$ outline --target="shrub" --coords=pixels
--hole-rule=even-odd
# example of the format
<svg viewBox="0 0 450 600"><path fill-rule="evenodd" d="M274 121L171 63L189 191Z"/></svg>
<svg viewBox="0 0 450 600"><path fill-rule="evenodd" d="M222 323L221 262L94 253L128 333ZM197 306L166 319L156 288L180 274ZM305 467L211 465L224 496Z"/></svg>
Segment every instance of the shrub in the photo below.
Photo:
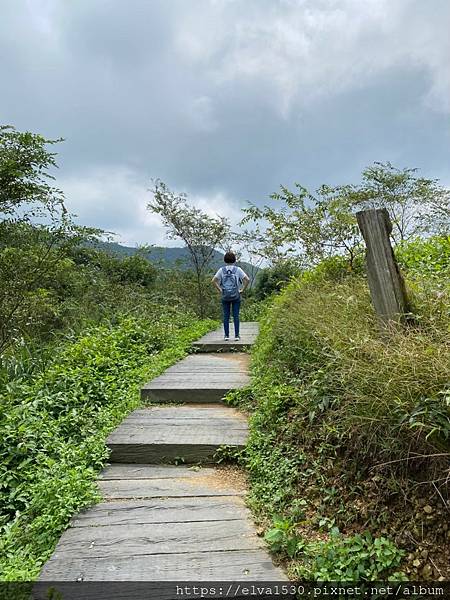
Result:
<svg viewBox="0 0 450 600"><path fill-rule="evenodd" d="M133 409L139 405L139 388L143 382L155 376L184 355L190 343L211 328L212 321L194 321L182 313L160 312L146 318L124 318L114 327L104 325L93 328L78 339L70 341L61 347L51 347L52 358L47 363L34 357L22 364L12 357L3 365L2 380L10 382L3 387L0 397L2 411L0 419L0 512L1 516L0 569L2 579L10 580L29 579L37 575L42 564L50 555L59 536L74 513L97 499L94 477L107 459L105 440L110 431Z"/></svg>
<svg viewBox="0 0 450 600"><path fill-rule="evenodd" d="M444 291L441 302L437 302L435 288L424 286L419 276L407 283L413 290L416 325L382 332L374 313L365 279L358 276L331 279L316 269L314 273L301 275L273 300L262 318L260 334L252 355L253 382L251 388L233 396L233 403L245 407L251 414L247 460L251 481L251 505L262 519L280 518L291 520L299 499L307 501L304 537L319 529L328 540L330 530L337 525L346 539L362 528L369 528L381 538L390 530L395 542L416 550L405 532L408 519L417 519L422 537L439 549L446 532L439 527L439 518L446 511L441 502L448 499L448 454L450 450L450 352L448 303ZM318 572L318 564L308 559L310 575ZM310 551L319 555L327 546L310 546ZM445 564L446 559L438 549L434 560ZM305 558L299 555L293 562L299 569ZM420 518L424 504L431 514ZM342 552L348 552L348 543L341 540Z"/></svg>
<svg viewBox="0 0 450 600"><path fill-rule="evenodd" d="M257 300L262 300L274 293L279 292L290 280L295 274L298 274L299 270L296 265L288 261L283 261L269 268L263 269L258 272L254 288L254 295Z"/></svg>

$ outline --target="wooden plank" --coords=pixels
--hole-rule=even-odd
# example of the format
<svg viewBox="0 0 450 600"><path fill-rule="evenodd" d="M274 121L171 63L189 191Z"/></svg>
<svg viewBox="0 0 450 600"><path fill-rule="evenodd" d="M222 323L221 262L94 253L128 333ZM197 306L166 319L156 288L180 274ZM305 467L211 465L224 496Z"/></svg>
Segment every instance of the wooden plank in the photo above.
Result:
<svg viewBox="0 0 450 600"><path fill-rule="evenodd" d="M239 329L241 337L248 335L257 335L259 331L259 322L250 322L246 321L244 322L240 322ZM224 334L223 325L215 330L209 332L200 338L198 341L207 341L211 339L222 339ZM230 324L230 333L234 333L234 326L232 322Z"/></svg>
<svg viewBox="0 0 450 600"><path fill-rule="evenodd" d="M141 498L185 498L219 496L236 496L243 495L243 492L237 492L233 486L224 484L220 485L213 479L205 477L203 481L198 480L194 481L188 478L178 479L110 479L104 480L100 479L97 483L105 500Z"/></svg>
<svg viewBox="0 0 450 600"><path fill-rule="evenodd" d="M231 389L246 387L244 382L230 387L225 387L221 386L186 390L180 385L178 386L174 385L155 388L144 386L141 390L141 399L144 401L151 401L159 403L169 402L202 403L222 403L223 399Z"/></svg>
<svg viewBox="0 0 450 600"><path fill-rule="evenodd" d="M374 307L382 322L399 321L403 315L409 311L404 282L399 270L390 241L390 234L392 227L388 212L385 208L383 209L373 209L362 211L356 213L357 220L366 244L366 257L368 281Z"/></svg>
<svg viewBox="0 0 450 600"><path fill-rule="evenodd" d="M196 389L199 387L209 387L210 384L222 384L223 387L229 387L242 382L248 383L250 379L249 375L245 373L211 373L197 372L195 373L166 373L156 378L152 382L152 386L155 387L161 384L171 385L180 383L186 389ZM215 387L214 385L210 387Z"/></svg>
<svg viewBox="0 0 450 600"><path fill-rule="evenodd" d="M188 497L157 498L146 500L134 500L102 502L82 512L74 517L71 522L71 527L97 527L105 525L134 525L158 523L198 522L219 520L224 521L249 518L249 512L241 496L218 496Z"/></svg>
<svg viewBox="0 0 450 600"><path fill-rule="evenodd" d="M233 372L237 369L243 372L247 372L247 369L242 365L237 365L233 361L221 362L215 361L212 364L209 360L207 363L193 362L186 362L182 361L166 369L165 373L180 372L189 371L193 372L198 371L204 371L205 373L218 372L225 372L223 373ZM196 359L202 356L201 354L196 354ZM235 354L222 355L225 356L231 357Z"/></svg>
<svg viewBox="0 0 450 600"><path fill-rule="evenodd" d="M228 342L224 341L223 336L223 326L214 331L207 334L192 344L193 348L199 352L237 352L245 350L249 348L255 343L259 328L258 322L244 322L240 324L240 341L235 341L232 336ZM234 332L232 324L230 325L230 335L233 336Z"/></svg>
<svg viewBox="0 0 450 600"><path fill-rule="evenodd" d="M66 555L64 560L53 557L46 563L40 577L41 581L169 581L288 581L282 570L273 565L267 553L263 549L252 550L195 552L187 554L161 554L100 558L85 560ZM104 600L109 600L111 596L110 590L106 589Z"/></svg>
<svg viewBox="0 0 450 600"><path fill-rule="evenodd" d="M90 560L94 558L109 558L113 559L131 556L202 552L257 549L264 546L262 541L254 532L247 520L233 520L235 521L186 522L174 523L169 527L164 523L132 525L125 527L121 525L111 525L96 527L70 528L63 533L53 555L55 559L82 558Z"/></svg>
<svg viewBox="0 0 450 600"><path fill-rule="evenodd" d="M197 421L204 422L209 422L213 419L218 419L234 421L242 421L246 422L246 417L235 409L222 405L177 405L175 406L152 406L142 409L138 409L129 414L124 421L130 422L133 421L144 422L171 419L175 419L179 421L184 420L194 423Z"/></svg>
<svg viewBox="0 0 450 600"><path fill-rule="evenodd" d="M196 365L215 368L221 366L226 368L228 367L242 369L247 369L250 362L250 356L245 353L236 353L228 355L223 355L215 353L195 353L185 357L184 359L168 368L171 369L176 368L183 365L196 366Z"/></svg>
<svg viewBox="0 0 450 600"><path fill-rule="evenodd" d="M129 442L131 444L162 444L167 445L174 444L183 446L208 445L213 445L236 444L245 445L247 437L247 428L239 427L233 428L213 429L206 426L197 425L195 428L190 425L171 426L167 425L163 427L153 427L135 426L131 425L122 425L109 436L107 442L108 446L112 444L121 444Z"/></svg>
<svg viewBox="0 0 450 600"><path fill-rule="evenodd" d="M105 467L105 469L100 473L99 478L105 480L128 479L126 480L139 479L152 479L191 478L197 479L216 475L217 469L210 468L203 468L168 465L130 464L112 464Z"/></svg>
<svg viewBox="0 0 450 600"><path fill-rule="evenodd" d="M225 342L222 340L221 342L217 341L217 342L212 341L210 342L194 342L193 347L199 352L215 352L228 353L241 352L250 349L254 342L253 341L243 342Z"/></svg>
<svg viewBox="0 0 450 600"><path fill-rule="evenodd" d="M227 484L221 479L215 477L205 476L195 480L190 478L168 479L122 480L99 480L97 484L105 500L118 499L149 498L201 497L230 496L245 495L245 491L239 491L231 484Z"/></svg>
<svg viewBox="0 0 450 600"><path fill-rule="evenodd" d="M145 388L154 390L171 388L177 390L185 391L186 393L191 392L197 393L202 390L206 391L211 390L223 389L227 390L236 387L241 387L248 384L250 381L249 375L239 375L241 376L213 377L197 377L193 376L189 378L174 376L170 376L158 378L145 386Z"/></svg>
<svg viewBox="0 0 450 600"><path fill-rule="evenodd" d="M215 455L220 445L216 443L212 444L169 444L127 443L121 443L111 442L107 444L110 451L110 462L133 463L137 463L148 462L158 464L162 464L177 461L187 464L205 463L210 464L214 463L215 459ZM235 443L231 440L228 440L227 445L240 449L244 448L244 444Z"/></svg>
<svg viewBox="0 0 450 600"><path fill-rule="evenodd" d="M126 420L113 431L107 438L107 444L114 443L124 443L128 440L132 443L161 443L168 444L172 443L179 444L215 444L240 443L245 444L247 436L248 426L244 420L238 419L212 419L208 421L199 419L195 420L185 419L164 419L161 425L161 420L154 420L150 419L141 421L133 420Z"/></svg>
<svg viewBox="0 0 450 600"><path fill-rule="evenodd" d="M192 433L194 428L200 435L205 431L225 432L236 430L243 430L247 431L248 427L246 421L235 421L232 419L211 419L211 423L207 423L206 419L175 419L149 419L145 421L139 421L136 419L125 420L119 427L121 431L129 430L147 430L164 428L169 433L172 429L174 434L183 433L185 430Z"/></svg>
<svg viewBox="0 0 450 600"><path fill-rule="evenodd" d="M190 371L200 371L209 372L213 371L234 372L247 372L250 359L249 355L241 353L222 355L218 354L212 355L206 353L192 355L175 364L167 369L166 373Z"/></svg>

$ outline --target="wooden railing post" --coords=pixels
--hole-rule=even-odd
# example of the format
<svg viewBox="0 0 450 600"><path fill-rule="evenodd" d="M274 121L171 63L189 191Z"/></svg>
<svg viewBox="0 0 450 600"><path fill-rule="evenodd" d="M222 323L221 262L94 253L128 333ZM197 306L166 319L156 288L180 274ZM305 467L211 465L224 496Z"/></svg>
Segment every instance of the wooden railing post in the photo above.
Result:
<svg viewBox="0 0 450 600"><path fill-rule="evenodd" d="M366 244L366 258L368 281L373 305L382 322L386 324L392 321L399 322L409 309L404 282L398 267L390 241L390 234L392 230L392 226L387 209L372 209L356 212L357 221Z"/></svg>

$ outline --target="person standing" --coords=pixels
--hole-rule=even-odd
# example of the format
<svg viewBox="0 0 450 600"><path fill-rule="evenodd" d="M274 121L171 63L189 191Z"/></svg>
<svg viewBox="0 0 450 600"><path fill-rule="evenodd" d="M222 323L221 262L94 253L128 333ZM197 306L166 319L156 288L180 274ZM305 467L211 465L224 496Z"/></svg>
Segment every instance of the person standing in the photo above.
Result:
<svg viewBox="0 0 450 600"><path fill-rule="evenodd" d="M212 280L214 285L221 295L222 299L223 316L224 336L225 341L229 341L229 322L231 311L233 315L235 339L236 341L240 340L239 329L239 315L241 299L241 294L249 284L250 280L246 273L240 267L236 266L236 255L232 252L227 252L224 256L225 265L217 271Z"/></svg>

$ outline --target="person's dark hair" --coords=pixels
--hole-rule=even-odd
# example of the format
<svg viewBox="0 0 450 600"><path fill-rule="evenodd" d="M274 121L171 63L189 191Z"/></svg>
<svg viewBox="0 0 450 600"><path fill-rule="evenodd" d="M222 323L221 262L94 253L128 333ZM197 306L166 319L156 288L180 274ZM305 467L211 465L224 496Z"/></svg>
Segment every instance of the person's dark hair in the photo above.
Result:
<svg viewBox="0 0 450 600"><path fill-rule="evenodd" d="M236 256L233 252L229 251L230 252L226 252L224 256L224 262L228 264L231 264L236 262Z"/></svg>

